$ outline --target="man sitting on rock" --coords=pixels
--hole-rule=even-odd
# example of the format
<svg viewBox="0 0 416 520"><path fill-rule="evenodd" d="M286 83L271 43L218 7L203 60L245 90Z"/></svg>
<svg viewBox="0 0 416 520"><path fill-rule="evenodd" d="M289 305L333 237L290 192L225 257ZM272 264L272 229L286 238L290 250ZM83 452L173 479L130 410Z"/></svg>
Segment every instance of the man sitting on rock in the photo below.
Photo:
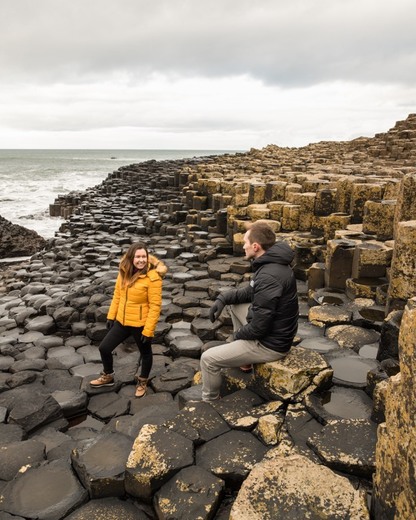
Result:
<svg viewBox="0 0 416 520"><path fill-rule="evenodd" d="M218 296L210 311L210 319L213 323L220 315L225 305L229 305L230 312L234 327L234 341L208 349L201 355L202 387L202 399L207 402L220 398L221 368L240 367L245 370L253 363L271 362L285 357L290 350L297 328L299 311L296 281L290 265L295 254L286 242L276 240L275 233L265 221L258 221L249 226L244 236L244 248L246 259L252 259L253 278L247 287L231 290Z"/></svg>

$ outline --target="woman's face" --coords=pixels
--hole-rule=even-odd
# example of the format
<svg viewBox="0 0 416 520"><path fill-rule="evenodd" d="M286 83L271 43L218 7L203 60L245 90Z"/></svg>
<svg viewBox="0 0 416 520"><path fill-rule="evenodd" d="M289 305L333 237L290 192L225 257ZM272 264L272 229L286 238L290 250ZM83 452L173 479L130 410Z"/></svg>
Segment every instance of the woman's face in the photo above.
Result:
<svg viewBox="0 0 416 520"><path fill-rule="evenodd" d="M133 264L138 270L142 270L147 264L147 254L145 249L137 249L134 256L133 260Z"/></svg>

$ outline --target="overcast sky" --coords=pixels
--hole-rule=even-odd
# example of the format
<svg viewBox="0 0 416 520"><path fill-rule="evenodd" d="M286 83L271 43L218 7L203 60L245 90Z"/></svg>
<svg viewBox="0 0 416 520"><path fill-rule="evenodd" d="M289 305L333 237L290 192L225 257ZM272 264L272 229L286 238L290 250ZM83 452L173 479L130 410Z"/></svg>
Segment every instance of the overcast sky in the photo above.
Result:
<svg viewBox="0 0 416 520"><path fill-rule="evenodd" d="M322 140L345 140L387 131L399 120L416 111L416 0L31 0L0 0L0 148L133 148L227 149L242 150L274 144L281 146L301 146Z"/></svg>

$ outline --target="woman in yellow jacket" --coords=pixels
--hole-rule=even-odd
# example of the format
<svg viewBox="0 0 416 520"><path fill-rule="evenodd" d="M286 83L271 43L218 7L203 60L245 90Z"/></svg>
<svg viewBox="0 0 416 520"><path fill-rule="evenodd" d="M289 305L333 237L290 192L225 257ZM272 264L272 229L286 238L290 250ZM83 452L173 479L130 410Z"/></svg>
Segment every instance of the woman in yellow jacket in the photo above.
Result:
<svg viewBox="0 0 416 520"><path fill-rule="evenodd" d="M103 365L103 371L98 379L90 381L90 385L95 388L114 385L113 359L112 352L122 342L132 335L138 347L141 357L141 371L135 395L140 398L146 394L148 380L153 360L151 343L160 314L162 298L162 277L167 271L166 266L148 253L147 246L139 241L130 246L120 263L119 272L116 282L113 297L107 317L107 324L108 332L99 347L101 357Z"/></svg>

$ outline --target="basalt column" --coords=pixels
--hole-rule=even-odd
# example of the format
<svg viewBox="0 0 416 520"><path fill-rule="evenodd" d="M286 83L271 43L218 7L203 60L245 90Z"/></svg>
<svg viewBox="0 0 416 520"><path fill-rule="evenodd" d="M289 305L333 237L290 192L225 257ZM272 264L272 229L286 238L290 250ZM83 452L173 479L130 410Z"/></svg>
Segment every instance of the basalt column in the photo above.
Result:
<svg viewBox="0 0 416 520"><path fill-rule="evenodd" d="M415 408L416 396L416 298L412 298L407 303L401 324L399 340L400 373L390 378L386 395L385 411L386 421L379 426L376 453L376 471L374 479L373 512L373 518L380 520L410 520L415 518L416 504L416 418Z"/></svg>
<svg viewBox="0 0 416 520"><path fill-rule="evenodd" d="M405 175L401 181L394 221L394 235L397 236L397 229L399 222L412 220L416 220L416 173L414 173Z"/></svg>
<svg viewBox="0 0 416 520"><path fill-rule="evenodd" d="M397 309L403 309L408 299L416 295L416 220L403 222L398 223L390 275L390 282L388 292L387 312Z"/></svg>

